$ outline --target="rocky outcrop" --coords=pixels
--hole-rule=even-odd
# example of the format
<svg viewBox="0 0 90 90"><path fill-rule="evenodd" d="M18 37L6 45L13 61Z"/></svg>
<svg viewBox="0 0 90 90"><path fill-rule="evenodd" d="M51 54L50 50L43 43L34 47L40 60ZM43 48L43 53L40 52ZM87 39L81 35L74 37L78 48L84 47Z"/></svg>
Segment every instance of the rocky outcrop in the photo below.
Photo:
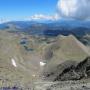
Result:
<svg viewBox="0 0 90 90"><path fill-rule="evenodd" d="M60 81L61 79L61 81L72 80L79 80L85 78L89 78L90 76L90 57L88 57L82 61L78 63L77 63L73 61L74 62L70 61L67 61L59 65L54 69L51 69L53 70L49 73L48 71L48 73L44 73L44 76L46 80L56 81Z"/></svg>

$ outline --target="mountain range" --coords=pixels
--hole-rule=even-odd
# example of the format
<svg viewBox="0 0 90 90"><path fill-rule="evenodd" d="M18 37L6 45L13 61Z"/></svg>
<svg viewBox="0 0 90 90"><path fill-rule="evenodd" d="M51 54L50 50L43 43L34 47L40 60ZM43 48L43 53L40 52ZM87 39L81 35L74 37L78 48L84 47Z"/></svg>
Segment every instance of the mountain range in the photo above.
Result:
<svg viewBox="0 0 90 90"><path fill-rule="evenodd" d="M73 20L66 20L62 19L58 21L52 21L48 20L42 21L12 21L0 24L0 30L5 30L11 33L19 33L17 34L22 33L24 33L28 35L33 35L50 37L54 37L60 35L62 35L67 36L71 34L75 36L79 40L83 43L87 45L90 43L89 39L90 38L86 36L88 35L89 37L90 33L90 21Z"/></svg>
<svg viewBox="0 0 90 90"><path fill-rule="evenodd" d="M69 20L61 20L59 21L47 21L43 22L35 21L13 21L1 24L0 25L0 29L12 31L10 32L16 32L14 31L19 32L23 32L28 34L41 35L52 36L56 36L60 34L66 35L71 34L73 34L79 37L80 36L81 36L87 33L90 33L90 21L85 21Z"/></svg>
<svg viewBox="0 0 90 90"><path fill-rule="evenodd" d="M16 21L8 22L1 24L0 25L0 73L0 87L3 84L4 87L6 85L11 87L15 86L19 87L24 88L24 90L30 89L32 86L35 87L33 83L34 83L38 81L45 81L49 82L56 81L78 80L89 79L90 77L90 29L90 21L82 21L66 20L62 20L60 21L47 21L43 22L35 21ZM39 89L34 89L37 90Z"/></svg>

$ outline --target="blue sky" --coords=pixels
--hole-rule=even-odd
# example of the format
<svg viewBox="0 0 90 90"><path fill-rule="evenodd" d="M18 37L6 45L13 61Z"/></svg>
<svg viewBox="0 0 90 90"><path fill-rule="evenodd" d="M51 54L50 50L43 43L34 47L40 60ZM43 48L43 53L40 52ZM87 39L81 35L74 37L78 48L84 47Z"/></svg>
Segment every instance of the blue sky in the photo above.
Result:
<svg viewBox="0 0 90 90"><path fill-rule="evenodd" d="M38 19L53 20L57 20L62 18L67 19L65 18L72 19L77 19L84 20L89 19L90 21L90 0L0 0L0 22L14 20L29 20L36 19L34 20Z"/></svg>
<svg viewBox="0 0 90 90"><path fill-rule="evenodd" d="M27 18L35 14L40 14L53 15L56 11L56 7L58 0L0 0L0 18L5 19L15 20Z"/></svg>

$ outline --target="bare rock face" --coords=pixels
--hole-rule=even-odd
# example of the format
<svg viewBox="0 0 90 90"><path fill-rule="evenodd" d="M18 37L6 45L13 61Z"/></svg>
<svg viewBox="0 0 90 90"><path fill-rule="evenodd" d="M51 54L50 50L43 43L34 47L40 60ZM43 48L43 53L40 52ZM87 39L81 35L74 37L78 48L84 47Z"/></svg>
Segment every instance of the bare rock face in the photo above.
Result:
<svg viewBox="0 0 90 90"><path fill-rule="evenodd" d="M79 80L85 78L89 78L90 76L90 57L88 57L82 61L78 63L70 61L67 61L57 66L56 69L53 69L52 72L49 73L48 71L48 74L45 75L44 73L45 77L46 80L56 81L60 81L73 80Z"/></svg>

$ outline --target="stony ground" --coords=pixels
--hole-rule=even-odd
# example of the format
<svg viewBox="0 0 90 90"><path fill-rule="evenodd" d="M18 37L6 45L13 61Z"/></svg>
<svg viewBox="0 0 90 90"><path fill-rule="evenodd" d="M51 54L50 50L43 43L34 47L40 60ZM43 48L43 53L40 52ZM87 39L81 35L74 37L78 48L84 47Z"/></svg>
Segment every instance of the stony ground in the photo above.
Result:
<svg viewBox="0 0 90 90"><path fill-rule="evenodd" d="M83 82L75 81L68 81L64 82L35 82L34 85L34 90L90 90L90 83Z"/></svg>

